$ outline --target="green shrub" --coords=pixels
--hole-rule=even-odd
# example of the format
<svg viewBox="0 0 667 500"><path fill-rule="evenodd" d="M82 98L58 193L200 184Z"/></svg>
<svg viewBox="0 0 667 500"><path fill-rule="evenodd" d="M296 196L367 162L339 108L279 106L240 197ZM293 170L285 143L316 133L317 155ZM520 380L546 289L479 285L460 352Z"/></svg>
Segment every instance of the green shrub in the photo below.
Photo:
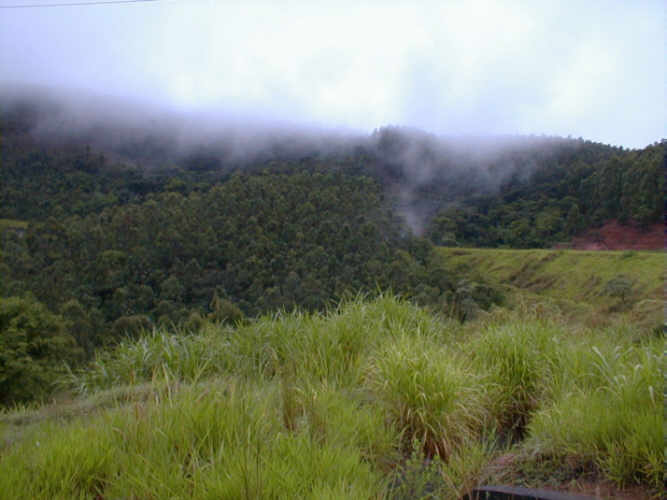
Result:
<svg viewBox="0 0 667 500"><path fill-rule="evenodd" d="M153 325L149 317L145 315L137 314L138 315L123 316L114 321L113 328L114 333L118 336L126 335L127 336L136 336L151 329Z"/></svg>
<svg viewBox="0 0 667 500"><path fill-rule="evenodd" d="M72 337L65 332L65 323L62 317L51 313L44 305L29 297L25 298L0 298L0 405L8 405L16 402L42 398L48 395L52 389L54 380L65 371L65 362L76 362L82 354Z"/></svg>
<svg viewBox="0 0 667 500"><path fill-rule="evenodd" d="M617 275L606 283L604 289L604 293L613 297L619 298L622 304L625 304L627 299L633 294L633 282L629 277L622 275Z"/></svg>

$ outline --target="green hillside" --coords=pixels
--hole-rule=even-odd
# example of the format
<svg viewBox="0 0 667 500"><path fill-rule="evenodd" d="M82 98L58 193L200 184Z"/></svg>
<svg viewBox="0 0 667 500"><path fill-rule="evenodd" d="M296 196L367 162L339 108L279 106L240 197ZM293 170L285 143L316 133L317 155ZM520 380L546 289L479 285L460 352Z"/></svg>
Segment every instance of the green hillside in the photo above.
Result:
<svg viewBox="0 0 667 500"><path fill-rule="evenodd" d="M436 243L451 246L531 248L550 247L559 242L565 242L585 230L602 226L606 220L617 219L624 224L633 223L644 229L662 221L664 202L664 170L667 165L666 142L662 140L641 150L615 151L613 155L590 144L581 144L573 150L564 151L562 156L553 156L542 159L532 158L532 167L519 168L492 193L472 193L443 208L431 222L428 229L430 237Z"/></svg>
<svg viewBox="0 0 667 500"><path fill-rule="evenodd" d="M646 225L661 218L662 142L635 152L589 141L552 137L500 137L463 141L398 127L384 127L367 136L305 136L275 133L250 140L238 151L227 132L179 145L178 125L126 129L110 121L105 128L60 128L45 135L42 125L49 123L58 104L45 101L0 99L1 164L0 189L0 298L34 298L60 317L85 356L129 332L160 325L192 327L208 317L231 321L285 308L319 310L357 293L390 290L463 319L474 309L485 309L502 298L479 272L472 287L458 286L469 278L433 256L432 245L543 247L568 238L609 218Z"/></svg>
<svg viewBox="0 0 667 500"><path fill-rule="evenodd" d="M582 309L589 313L593 310L603 313L635 313L634 319L657 324L662 323L663 289L666 277L664 253L641 251L609 251L481 249L465 248L439 248L438 251L449 269L461 273L475 274L503 287L518 297L536 296L551 299L563 307L571 309Z"/></svg>
<svg viewBox="0 0 667 500"><path fill-rule="evenodd" d="M638 151L561 137L500 137L463 141L396 127L384 127L367 136L300 135L289 131L252 131L245 139L221 132L187 138L177 122L128 128L113 122L55 128L49 105L0 102L0 498L422 498L456 498L481 482L546 485L566 489L585 483L612 491L634 488L641 499L656 497L664 479L660 355L662 349L664 256L656 252L589 252L505 249L547 247L613 220L642 230L662 219L664 141ZM468 249L461 245L504 249Z"/></svg>
<svg viewBox="0 0 667 500"><path fill-rule="evenodd" d="M662 339L637 326L581 327L536 312L500 310L466 324L437 317L411 304L385 296L372 301L356 300L326 314L282 313L235 327L209 324L196 334L158 330L99 354L90 366L59 381L73 393L60 395L58 403L5 410L0 416L0 498L296 498L367 499L458 498L476 484L502 483L546 486L576 490L581 483L614 491L632 487L634 498L658 498L663 479L661 373Z"/></svg>

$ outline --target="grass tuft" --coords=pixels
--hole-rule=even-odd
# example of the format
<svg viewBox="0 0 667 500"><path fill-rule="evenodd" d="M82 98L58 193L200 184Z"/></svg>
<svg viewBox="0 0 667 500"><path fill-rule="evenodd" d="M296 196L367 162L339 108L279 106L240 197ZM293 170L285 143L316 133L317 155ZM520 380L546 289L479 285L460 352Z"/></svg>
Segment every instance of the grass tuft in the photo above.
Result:
<svg viewBox="0 0 667 500"><path fill-rule="evenodd" d="M497 421L499 432L506 435L510 440L522 439L531 416L548 394L553 375L559 371L560 350L557 338L562 335L558 329L541 321L534 320L522 323L495 325L488 328L466 345L473 363L488 374L486 382L491 393L492 410Z"/></svg>
<svg viewBox="0 0 667 500"><path fill-rule="evenodd" d="M487 418L486 402L488 396L485 386L480 383L479 376L465 366L462 359L456 356L455 352L442 347L432 337L403 335L378 352L371 360L367 376L367 385L375 391L388 410L394 422L402 431L407 444L417 439L427 457L440 456L445 460L465 443L475 440Z"/></svg>

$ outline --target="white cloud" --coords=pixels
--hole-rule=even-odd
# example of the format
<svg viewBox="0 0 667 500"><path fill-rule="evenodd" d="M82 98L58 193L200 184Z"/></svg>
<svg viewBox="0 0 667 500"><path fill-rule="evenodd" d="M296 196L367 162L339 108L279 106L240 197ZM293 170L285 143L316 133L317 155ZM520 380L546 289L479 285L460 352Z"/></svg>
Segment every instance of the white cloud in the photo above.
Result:
<svg viewBox="0 0 667 500"><path fill-rule="evenodd" d="M7 79L80 88L162 102L181 107L215 106L237 114L329 125L369 129L389 123L412 125L443 133L547 133L570 134L630 146L642 146L664 136L664 9L659 1L625 2L619 0L581 2L475 1L299 2L176 0L142 4L53 9L4 10L0 19L0 72Z"/></svg>

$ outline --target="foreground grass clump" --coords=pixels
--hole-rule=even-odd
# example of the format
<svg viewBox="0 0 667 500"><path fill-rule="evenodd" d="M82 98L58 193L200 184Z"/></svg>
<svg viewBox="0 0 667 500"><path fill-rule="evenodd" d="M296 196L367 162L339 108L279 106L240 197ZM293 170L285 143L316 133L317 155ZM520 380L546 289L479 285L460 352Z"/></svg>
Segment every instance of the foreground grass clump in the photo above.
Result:
<svg viewBox="0 0 667 500"><path fill-rule="evenodd" d="M465 360L430 337L416 337L404 336L379 349L371 361L368 378L369 384L385 404L388 412L404 433L404 437L408 442L417 441L428 458L437 455L446 459L467 443L474 442L478 437L487 419L487 391L476 372L465 365Z"/></svg>
<svg viewBox="0 0 667 500"><path fill-rule="evenodd" d="M50 406L18 408L0 413L0 498L457 498L487 479L541 486L555 476L562 485L583 476L613 482L619 487L636 485L658 496L662 474L662 404L660 400L662 339L625 322L603 330L569 324L559 312L543 308L493 312L465 325L445 320L392 296L384 296L369 302L358 298L325 314L280 313L234 328L206 324L199 333L155 331L99 355L87 370L71 374L63 383L82 395ZM500 454L507 465L499 474L496 462Z"/></svg>
<svg viewBox="0 0 667 500"><path fill-rule="evenodd" d="M558 329L541 321L526 321L496 325L492 325L468 343L469 352L478 367L486 368L487 376L484 382L490 393L491 409L497 423L497 430L512 439L524 437L526 426L532 414L549 396L549 392L553 389L556 375L560 369L561 354L558 339L563 334Z"/></svg>
<svg viewBox="0 0 667 500"><path fill-rule="evenodd" d="M603 379L603 383L595 384L587 381L571 392L563 393L559 398L536 414L529 426L529 438L525 448L547 460L546 468L565 462L571 467L585 467L592 464L600 470L609 478L623 485L647 483L658 490L663 480L663 414L661 363L661 351L656 342L654 345L623 351L616 349L606 356L597 348L593 347L595 361L589 365L591 379Z"/></svg>
<svg viewBox="0 0 667 500"><path fill-rule="evenodd" d="M369 498L380 489L381 476L363 458L358 444L368 445L372 440L361 424L340 415L336 423L346 425L341 431L347 435L313 440L310 425L306 420L290 433L283 427L277 387L271 385L259 388L231 381L198 388L192 387L177 391L166 390L156 394L156 400L148 404L132 405L99 415L88 422L76 421L63 427L51 424L34 433L1 460L0 492L10 493L15 498L58 498L102 496L112 498L291 498Z"/></svg>
<svg viewBox="0 0 667 500"><path fill-rule="evenodd" d="M235 328L207 325L196 335L160 330L149 332L140 339L121 342L114 350L99 354L89 368L71 376L65 383L84 394L121 385L168 379L192 382L215 375L231 374L254 378L270 379L279 374L291 376L295 378L335 381L340 384L360 383L364 357L386 339L408 332L418 335L426 335L455 329L454 323L446 323L423 310L389 296L382 296L369 304L360 298L345 304L327 314L295 312L282 312L263 317L248 325Z"/></svg>

